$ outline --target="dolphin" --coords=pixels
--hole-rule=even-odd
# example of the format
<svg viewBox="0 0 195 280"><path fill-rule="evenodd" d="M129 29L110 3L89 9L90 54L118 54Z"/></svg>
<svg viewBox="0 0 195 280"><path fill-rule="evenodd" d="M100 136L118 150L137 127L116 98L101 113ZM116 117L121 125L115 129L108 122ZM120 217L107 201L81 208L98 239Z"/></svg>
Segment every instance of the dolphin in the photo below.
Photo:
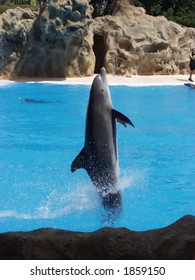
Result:
<svg viewBox="0 0 195 280"><path fill-rule="evenodd" d="M38 100L26 98L18 98L21 100L26 102L37 103L48 103L46 101L42 100Z"/></svg>
<svg viewBox="0 0 195 280"><path fill-rule="evenodd" d="M86 118L85 142L84 147L72 163L71 168L72 172L80 168L84 168L87 172L93 183L95 185L102 200L103 207L107 209L121 208L122 204L122 197L121 192L118 187L119 173L118 154L116 134L116 121L124 125L128 124L134 127L133 123L124 115L113 108L110 91L109 88L105 68L101 68L100 73L95 77L91 87Z"/></svg>
<svg viewBox="0 0 195 280"><path fill-rule="evenodd" d="M184 83L184 85L190 87L191 89L195 89L195 84L189 83Z"/></svg>

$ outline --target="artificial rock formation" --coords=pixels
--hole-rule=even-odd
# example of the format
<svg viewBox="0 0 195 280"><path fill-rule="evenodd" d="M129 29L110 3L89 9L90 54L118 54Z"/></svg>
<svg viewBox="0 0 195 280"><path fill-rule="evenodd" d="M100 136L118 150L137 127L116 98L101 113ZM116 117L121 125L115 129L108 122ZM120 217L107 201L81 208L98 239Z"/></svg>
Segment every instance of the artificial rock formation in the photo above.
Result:
<svg viewBox="0 0 195 280"><path fill-rule="evenodd" d="M155 17L147 15L143 8L134 7L129 0L117 0L113 2L112 11L112 15L100 17L92 19L92 14L93 10L88 0L51 0L36 12L27 9L23 10L19 8L8 10L0 16L0 76L6 78L31 77L42 78L57 78L89 76L98 72L103 65L106 69L107 73L128 76L134 74L144 75L161 74L186 74L188 70L190 48L194 47L195 28L191 28L183 27L162 17Z"/></svg>
<svg viewBox="0 0 195 280"><path fill-rule="evenodd" d="M159 229L140 232L131 231L125 228L103 228L97 231L89 233L67 231L48 228L36 230L31 232L4 233L0 234L0 259L6 260L10 259L19 260L27 260L40 259L51 260L55 259L78 260L134 260L157 260L161 259L166 260L190 260L195 259L195 216L185 216L173 224L167 227Z"/></svg>
<svg viewBox="0 0 195 280"><path fill-rule="evenodd" d="M145 75L162 74L184 74L188 69L190 48L193 47L195 33L195 29L183 27L173 22L168 21L165 17L154 17L146 14L144 9L129 5L127 0L122 1L118 1L118 9L117 6L112 16L100 17L95 19L93 22L94 37L96 57L99 57L99 61L96 59L96 65L97 73L101 63L102 65L103 63L108 73L127 76L133 74Z"/></svg>
<svg viewBox="0 0 195 280"><path fill-rule="evenodd" d="M4 61L1 65L3 75L8 77L10 73L13 78L21 77L56 78L70 76L87 76L92 74L95 58L92 49L92 38L91 31L89 26L91 22L92 7L89 5L87 0L84 1L76 0L71 1L67 0L55 0L40 8L39 12L34 12L29 9L25 9L17 8L13 10L9 9L1 16L0 24L0 28L3 39L2 40Z"/></svg>

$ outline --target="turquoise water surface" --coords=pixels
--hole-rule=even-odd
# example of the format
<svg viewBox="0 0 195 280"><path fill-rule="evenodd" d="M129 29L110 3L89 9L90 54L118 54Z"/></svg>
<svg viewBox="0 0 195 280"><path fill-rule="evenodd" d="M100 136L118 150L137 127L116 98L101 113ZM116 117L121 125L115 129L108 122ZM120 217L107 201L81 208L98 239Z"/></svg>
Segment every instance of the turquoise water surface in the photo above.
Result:
<svg viewBox="0 0 195 280"><path fill-rule="evenodd" d="M105 218L105 213L95 188L84 170L78 170L72 174L70 170L71 163L83 146L85 130L85 119L90 87L86 86L73 86L44 83L0 83L0 227L0 232L22 230L30 230L42 227L51 227L81 231L91 231L109 225ZM181 86L135 87L115 86L110 88L114 107L130 118L135 125L135 129L129 126L126 128L119 124L117 126L120 173L120 185L123 195L123 210L120 216L113 222L112 226L119 227L125 227L135 230L144 230L166 226L187 214L195 215L195 90ZM43 103L32 103L24 102L20 97L43 100Z"/></svg>

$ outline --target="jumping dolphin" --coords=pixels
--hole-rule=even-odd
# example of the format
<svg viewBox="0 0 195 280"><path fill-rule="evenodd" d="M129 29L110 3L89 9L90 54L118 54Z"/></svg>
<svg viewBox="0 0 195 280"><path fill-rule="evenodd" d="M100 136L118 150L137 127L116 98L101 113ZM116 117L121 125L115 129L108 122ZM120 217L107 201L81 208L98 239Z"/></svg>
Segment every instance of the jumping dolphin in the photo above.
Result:
<svg viewBox="0 0 195 280"><path fill-rule="evenodd" d="M118 187L119 171L118 156L116 136L116 121L117 121L124 125L129 124L135 127L128 118L121 113L115 110L112 105L111 97L106 75L105 69L101 67L100 73L95 77L91 87L89 100L86 119L86 126L84 147L72 163L71 170L73 172L77 169L82 168L86 169L87 172L95 186L96 186L105 208L120 208L122 204L122 198L121 193Z"/></svg>

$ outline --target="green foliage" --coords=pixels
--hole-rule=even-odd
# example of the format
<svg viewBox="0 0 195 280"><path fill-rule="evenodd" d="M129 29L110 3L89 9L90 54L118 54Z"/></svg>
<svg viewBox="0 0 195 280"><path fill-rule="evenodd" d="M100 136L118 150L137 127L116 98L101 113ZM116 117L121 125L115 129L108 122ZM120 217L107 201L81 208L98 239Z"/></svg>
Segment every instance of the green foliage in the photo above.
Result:
<svg viewBox="0 0 195 280"><path fill-rule="evenodd" d="M179 0L134 0L134 4L137 6L141 6L145 8L147 13L151 15L157 16L158 15L162 15L166 17L170 20L174 21L182 25L190 27L195 27L195 19L194 21L195 15L195 8L194 10L195 4L195 0L187 0L183 1Z"/></svg>
<svg viewBox="0 0 195 280"><path fill-rule="evenodd" d="M174 21L182 25L191 27L195 27L195 19L194 21L195 15L195 0L184 0L186 1L178 0L135 0L133 1L135 6L140 6L144 7L147 13L154 16L162 15L166 17L170 20ZM112 14L113 7L115 2L115 0L91 0L90 3L93 6L94 10L93 17L101 16L105 15Z"/></svg>
<svg viewBox="0 0 195 280"><path fill-rule="evenodd" d="M0 0L0 14L4 12L8 9L17 7L18 6L22 8L30 8L34 10L36 10L38 8L39 0Z"/></svg>
<svg viewBox="0 0 195 280"><path fill-rule="evenodd" d="M9 8L9 6L24 5L28 5L30 4L30 0L2 0L0 1L4 6L8 6Z"/></svg>
<svg viewBox="0 0 195 280"><path fill-rule="evenodd" d="M4 5L0 5L0 14L4 12L8 9L8 7Z"/></svg>
<svg viewBox="0 0 195 280"><path fill-rule="evenodd" d="M34 7L36 7L38 3L37 2L36 0L30 0L30 5Z"/></svg>
<svg viewBox="0 0 195 280"><path fill-rule="evenodd" d="M186 1L178 0L134 0L134 6L141 6L145 8L147 13L155 16L162 15L166 17L170 20L174 21L182 25L191 27L195 27L195 0L184 0ZM112 14L113 10L116 0L90 0L89 3L93 6L94 10L93 17L101 16L106 15ZM30 5L30 7L37 7L40 1L41 0L0 0L0 13L4 12L8 8L18 6L26 5Z"/></svg>
<svg viewBox="0 0 195 280"><path fill-rule="evenodd" d="M89 3L93 6L94 10L93 14L93 18L100 16L112 14L112 10L114 3L115 5L115 0L90 0Z"/></svg>

